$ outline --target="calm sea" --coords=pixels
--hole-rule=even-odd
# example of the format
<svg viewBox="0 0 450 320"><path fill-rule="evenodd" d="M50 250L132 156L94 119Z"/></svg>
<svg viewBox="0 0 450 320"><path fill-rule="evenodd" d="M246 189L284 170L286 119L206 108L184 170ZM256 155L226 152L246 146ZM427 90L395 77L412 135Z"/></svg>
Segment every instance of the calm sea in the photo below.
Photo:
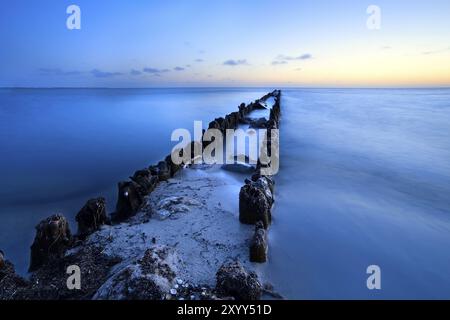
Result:
<svg viewBox="0 0 450 320"><path fill-rule="evenodd" d="M257 266L286 298L450 298L450 99L450 89L284 89L282 98L281 165L276 181L276 204L273 211L274 220L270 232L270 262ZM273 88L225 89L0 89L0 173L3 183L0 189L0 247L23 274L26 270L35 226L42 218L59 211L71 219L72 230L76 229L73 218L88 198L104 195L107 199L110 211L114 210L117 182L126 178L136 170L154 163L168 154L173 145L169 136L175 128L193 129L193 120L209 121L237 109L238 104L256 99ZM371 291L366 288L366 267L377 264L381 268L382 290Z"/></svg>

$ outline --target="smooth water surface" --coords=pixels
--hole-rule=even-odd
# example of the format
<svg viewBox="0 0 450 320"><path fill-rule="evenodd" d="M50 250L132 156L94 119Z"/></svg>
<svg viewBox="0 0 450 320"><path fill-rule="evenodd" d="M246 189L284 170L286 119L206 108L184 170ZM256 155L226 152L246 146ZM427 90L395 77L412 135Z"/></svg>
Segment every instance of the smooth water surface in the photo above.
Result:
<svg viewBox="0 0 450 320"><path fill-rule="evenodd" d="M319 298L450 298L450 99L450 89L285 89L282 96L281 149L280 171L276 178L276 201L270 233L270 258L267 264L256 266L281 294L288 298L312 299ZM158 161L168 154L174 143L169 140L174 128L192 129L194 120L208 121L237 109L239 103L254 100L273 88L254 89L110 89L0 90L0 168L4 183L0 191L0 246L21 272L25 272L35 226L39 220L55 212L61 212L70 218L74 230L73 218L88 198L102 195L107 197L110 212L114 209L117 182L126 178L136 170ZM371 291L366 288L366 267L377 264L382 270L382 290Z"/></svg>
<svg viewBox="0 0 450 320"><path fill-rule="evenodd" d="M273 211L274 223L270 232L270 263L262 267L281 292L288 298L324 299L343 298L450 298L450 90L429 89L423 90L304 89L300 90L284 90L282 102L281 149L281 166L277 181L277 201ZM381 269L381 290L369 291L366 285L368 265L378 265Z"/></svg>

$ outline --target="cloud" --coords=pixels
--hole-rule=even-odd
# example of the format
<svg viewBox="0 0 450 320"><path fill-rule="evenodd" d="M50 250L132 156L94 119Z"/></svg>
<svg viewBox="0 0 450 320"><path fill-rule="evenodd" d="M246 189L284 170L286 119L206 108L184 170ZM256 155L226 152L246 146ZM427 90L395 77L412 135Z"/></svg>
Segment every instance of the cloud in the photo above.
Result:
<svg viewBox="0 0 450 320"><path fill-rule="evenodd" d="M271 64L274 65L281 65L289 63L285 61L279 61L275 60L274 62L273 60Z"/></svg>
<svg viewBox="0 0 450 320"><path fill-rule="evenodd" d="M199 58L200 59L196 59L195 62L200 62L198 63L204 62L204 60Z"/></svg>
<svg viewBox="0 0 450 320"><path fill-rule="evenodd" d="M79 75L83 72L77 71L65 71L59 68L40 68L38 70L41 75L48 76L66 76Z"/></svg>
<svg viewBox="0 0 450 320"><path fill-rule="evenodd" d="M276 57L274 61L272 61L272 65L279 65L286 64L290 61L308 60L313 58L313 56L311 54L307 53L297 56L295 56L281 55L281 54Z"/></svg>
<svg viewBox="0 0 450 320"><path fill-rule="evenodd" d="M230 66L247 65L248 65L248 63L246 59L243 59L237 60L230 59L223 62L223 65Z"/></svg>
<svg viewBox="0 0 450 320"><path fill-rule="evenodd" d="M428 51L422 52L423 55L430 55L442 53L446 52L450 50L450 47L447 48L438 50Z"/></svg>
<svg viewBox="0 0 450 320"><path fill-rule="evenodd" d="M175 71L184 71L185 69L185 68L177 66L177 67L174 68Z"/></svg>
<svg viewBox="0 0 450 320"><path fill-rule="evenodd" d="M384 50L389 50L393 48L390 46L382 46L381 49Z"/></svg>
<svg viewBox="0 0 450 320"><path fill-rule="evenodd" d="M142 73L141 71L134 69L133 68L130 72L130 74L134 76L141 75Z"/></svg>
<svg viewBox="0 0 450 320"><path fill-rule="evenodd" d="M303 60L308 60L313 58L314 57L310 54L308 53L297 56L292 56L282 55L278 55L276 58L276 60L281 61L286 61Z"/></svg>
<svg viewBox="0 0 450 320"><path fill-rule="evenodd" d="M92 71L91 69L91 73L94 77L101 78L109 78L122 75L122 73L118 72L105 72L97 69L93 69Z"/></svg>
<svg viewBox="0 0 450 320"><path fill-rule="evenodd" d="M297 60L307 60L312 59L312 55L310 54L304 54L302 55L298 57L297 56Z"/></svg>
<svg viewBox="0 0 450 320"><path fill-rule="evenodd" d="M294 69L294 71L301 71L303 69L301 68L298 68Z"/></svg>
<svg viewBox="0 0 450 320"><path fill-rule="evenodd" d="M161 69L148 67L143 69L143 72L151 74L156 76L160 76L162 72L163 73L166 73L171 71L168 69Z"/></svg>

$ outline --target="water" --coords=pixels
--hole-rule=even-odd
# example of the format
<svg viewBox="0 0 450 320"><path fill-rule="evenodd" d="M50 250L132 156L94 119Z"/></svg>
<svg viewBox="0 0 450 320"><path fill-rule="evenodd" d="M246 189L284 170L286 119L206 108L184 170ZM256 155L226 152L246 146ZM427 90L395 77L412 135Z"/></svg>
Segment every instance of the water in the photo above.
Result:
<svg viewBox="0 0 450 320"><path fill-rule="evenodd" d="M270 263L263 267L271 279L287 298L315 299L352 298L450 298L450 90L306 90L285 90L282 101L281 154L281 167L277 180L277 202L273 212L274 223L270 232ZM369 291L366 286L366 267L373 264L380 266L382 291Z"/></svg>
<svg viewBox="0 0 450 320"><path fill-rule="evenodd" d="M327 298L450 298L450 196L450 90L441 90L285 89L282 97L281 152L280 172L276 178L276 204L273 211L274 220L270 232L270 259L267 264L257 266L285 297L302 299ZM240 102L254 100L271 89L251 89L51 90L0 90L0 144L2 152L0 163L3 186L0 190L0 246L23 273L26 269L30 244L34 233L33 228L40 219L54 212L62 212L72 219L88 198L100 195L107 196L110 212L115 204L116 183L140 168L156 162L163 158L171 149L170 134L177 127L193 128L193 120L207 121L235 110ZM380 265L382 273L382 291L369 291L366 287L366 267L373 264Z"/></svg>

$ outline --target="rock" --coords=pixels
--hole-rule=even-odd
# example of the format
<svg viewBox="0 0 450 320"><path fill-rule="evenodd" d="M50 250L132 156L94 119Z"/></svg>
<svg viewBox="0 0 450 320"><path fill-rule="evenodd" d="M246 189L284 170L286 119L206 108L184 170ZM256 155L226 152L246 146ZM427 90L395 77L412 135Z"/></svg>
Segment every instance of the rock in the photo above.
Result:
<svg viewBox="0 0 450 320"><path fill-rule="evenodd" d="M269 119L272 120L274 120L277 124L278 126L281 114L280 104L279 100L280 92L276 98L275 97L275 102L273 106L270 111L270 115Z"/></svg>
<svg viewBox="0 0 450 320"><path fill-rule="evenodd" d="M5 262L4 255L3 251L0 250L0 269L1 269L5 266Z"/></svg>
<svg viewBox="0 0 450 320"><path fill-rule="evenodd" d="M260 163L258 163L256 170L256 172L251 176L251 180L255 182L261 177L262 177L260 170Z"/></svg>
<svg viewBox="0 0 450 320"><path fill-rule="evenodd" d="M77 248L70 251L62 258L45 265L32 274L30 281L30 287L24 289L17 293L17 299L34 300L63 300L74 299L87 300L92 299L93 296L103 283L108 279L111 268L121 262L120 258L108 256L102 252L102 248L92 245ZM67 285L69 274L67 274L67 267L76 265L80 268L81 290L68 290Z"/></svg>
<svg viewBox="0 0 450 320"><path fill-rule="evenodd" d="M111 280L106 282L99 290L94 297L95 300L162 300L164 296L162 291L159 287L157 281L151 277L147 277L139 274L140 272L137 265L130 265L114 276Z"/></svg>
<svg viewBox="0 0 450 320"><path fill-rule="evenodd" d="M262 110L267 109L267 108L264 102L260 102L265 100L262 99L260 100L256 100L252 105L252 110Z"/></svg>
<svg viewBox="0 0 450 320"><path fill-rule="evenodd" d="M251 128L266 128L267 121L266 119L262 117L263 118L254 119L250 120L249 123Z"/></svg>
<svg viewBox="0 0 450 320"><path fill-rule="evenodd" d="M0 250L0 301L17 299L17 293L21 290L29 286L29 282L15 273L15 269L13 264L6 260L5 261L4 253Z"/></svg>
<svg viewBox="0 0 450 320"><path fill-rule="evenodd" d="M276 121L272 119L270 119L266 124L266 128L269 130L278 129L278 125ZM267 133L270 134L270 133L271 132Z"/></svg>
<svg viewBox="0 0 450 320"><path fill-rule="evenodd" d="M172 156L170 155L168 155L165 159L165 161L167 164L170 170L170 174L172 178L180 169L182 169L182 166L180 165L175 164L172 160ZM176 150L172 153L174 154L178 153L181 157L182 155L182 149L178 150Z"/></svg>
<svg viewBox="0 0 450 320"><path fill-rule="evenodd" d="M240 119L243 120L249 112L249 109L246 107L245 103L241 103L241 106L240 104L239 109Z"/></svg>
<svg viewBox="0 0 450 320"><path fill-rule="evenodd" d="M248 224L254 224L259 221L263 222L265 228L269 227L271 220L271 211L270 213L271 205L267 197L266 192L255 183L247 183L240 189L239 200L239 219L241 223Z"/></svg>
<svg viewBox="0 0 450 320"><path fill-rule="evenodd" d="M137 183L133 181L126 181L118 183L118 198L116 206L116 211L112 218L116 222L120 222L125 220L136 214L140 208L142 204L143 200L140 191L141 186Z"/></svg>
<svg viewBox="0 0 450 320"><path fill-rule="evenodd" d="M55 214L48 218L41 221L36 227L36 235L33 243L31 247L31 259L29 271L34 271L46 263L54 259L58 259L62 258L72 241L72 238L68 223L65 217L59 214Z"/></svg>
<svg viewBox="0 0 450 320"><path fill-rule="evenodd" d="M268 244L267 241L267 233L262 222L258 220L255 227L255 232L250 245L250 261L253 262L263 263L267 261Z"/></svg>
<svg viewBox="0 0 450 320"><path fill-rule="evenodd" d="M273 195L274 189L274 181L270 178L267 176L260 176L256 181L252 181L246 180L246 183L250 183L259 188L263 191L268 201L270 206L272 206L274 199Z"/></svg>
<svg viewBox="0 0 450 320"><path fill-rule="evenodd" d="M226 123L226 129L235 129L239 123L240 119L240 113L238 112L232 112L225 117Z"/></svg>
<svg viewBox="0 0 450 320"><path fill-rule="evenodd" d="M138 186L137 189L136 189L140 196L142 198L150 193L154 190L157 185L159 181L158 173L157 172L153 172L149 169L142 169L144 170L139 170L135 172L135 174L131 177L129 178L133 181L136 182Z"/></svg>
<svg viewBox="0 0 450 320"><path fill-rule="evenodd" d="M216 129L221 130L221 126L220 125L215 119L214 121L210 122L208 126L208 129Z"/></svg>
<svg viewBox="0 0 450 320"><path fill-rule="evenodd" d="M257 276L254 272L247 272L238 261L226 263L221 266L216 275L216 291L222 296L226 297L231 296L239 300L257 300L261 298L262 292L262 286Z"/></svg>
<svg viewBox="0 0 450 320"><path fill-rule="evenodd" d="M270 111L269 120L274 121L277 125L279 122L279 114L272 108Z"/></svg>
<svg viewBox="0 0 450 320"><path fill-rule="evenodd" d="M226 123L225 118L221 117L217 118L214 120L219 124L220 128L220 130L224 132L226 128Z"/></svg>
<svg viewBox="0 0 450 320"><path fill-rule="evenodd" d="M106 212L106 200L102 197L92 199L87 201L87 202L79 212L76 216L76 220L78 223L78 236L82 239L86 238L87 236L100 229L101 226L110 223L109 219Z"/></svg>
<svg viewBox="0 0 450 320"><path fill-rule="evenodd" d="M162 300L171 289L172 282L175 278L176 265L175 264L178 259L173 250L165 246L153 246L146 251L141 259L131 263L116 273L101 286L93 298L102 300L106 299L119 300Z"/></svg>
<svg viewBox="0 0 450 320"><path fill-rule="evenodd" d="M226 129L229 129L230 124L228 123L229 119L229 117L227 118L228 117L222 118L224 117L221 117L217 118L208 124L208 129L217 129L223 132L225 132Z"/></svg>
<svg viewBox="0 0 450 320"><path fill-rule="evenodd" d="M149 169L153 175L156 175L159 179L159 181L165 181L171 178L171 173L170 168L166 161L161 161L155 166L153 166L149 167Z"/></svg>
<svg viewBox="0 0 450 320"><path fill-rule="evenodd" d="M164 220L175 214L180 213L186 212L190 211L190 206L200 206L201 203L194 199L182 196L172 196L163 199L156 204L156 211L154 208L153 212L160 220Z"/></svg>

